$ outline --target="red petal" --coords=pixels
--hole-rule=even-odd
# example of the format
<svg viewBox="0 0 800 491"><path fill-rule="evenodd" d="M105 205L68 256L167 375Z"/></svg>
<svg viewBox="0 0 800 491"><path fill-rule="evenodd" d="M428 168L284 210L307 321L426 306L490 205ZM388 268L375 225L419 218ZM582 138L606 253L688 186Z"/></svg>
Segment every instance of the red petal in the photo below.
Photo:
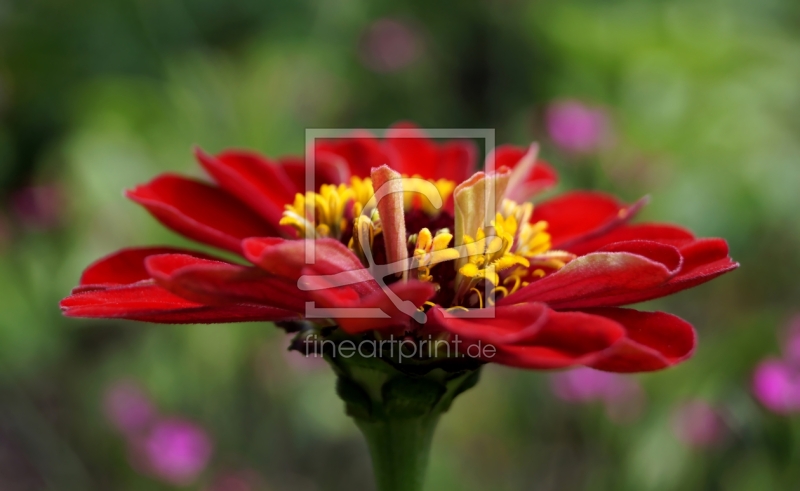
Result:
<svg viewBox="0 0 800 491"><path fill-rule="evenodd" d="M699 239L678 249L684 260L679 272L662 285L657 285L618 297L604 304L608 306L626 305L662 297L693 287L711 280L725 273L738 268L739 264L733 261L728 255L728 245L723 239Z"/></svg>
<svg viewBox="0 0 800 491"><path fill-rule="evenodd" d="M297 282L271 276L261 269L241 266L223 262L205 260L179 254L167 254L148 258L146 263L148 271L161 286L173 293L188 300L209 305L226 305L246 303L264 305L300 312L304 311L306 301L310 300L309 295L297 288Z"/></svg>
<svg viewBox="0 0 800 491"><path fill-rule="evenodd" d="M369 176L372 168L387 164L387 158L379 141L375 136L365 131L357 131L348 137L339 139L326 139L318 140L315 144L315 155L317 159L340 157L349 168L351 175L364 178Z"/></svg>
<svg viewBox="0 0 800 491"><path fill-rule="evenodd" d="M151 278L145 267L144 262L148 256L163 254L184 254L196 257L212 258L202 253L171 247L145 247L141 248L126 248L101 258L86 268L81 277L79 285L72 293L93 289L129 284Z"/></svg>
<svg viewBox="0 0 800 491"><path fill-rule="evenodd" d="M278 238L254 238L243 241L244 257L271 274L297 281L306 270L318 275L336 275L340 285L350 285L362 296L371 293L379 288L369 271L363 266L358 258L343 244L333 239L307 240L286 240ZM314 263L306 263L307 248L315 247Z"/></svg>
<svg viewBox="0 0 800 491"><path fill-rule="evenodd" d="M690 324L676 316L661 312L642 312L630 309L606 308L588 310L589 313L611 319L624 326L627 333L625 339L613 347L599 359L588 365L597 369L616 372L637 372L659 370L676 364L689 358L693 353L696 343L696 333Z"/></svg>
<svg viewBox="0 0 800 491"><path fill-rule="evenodd" d="M634 240L630 241L613 243L602 248L597 252L622 252L634 254L645 257L651 260L662 264L673 273L677 273L681 268L683 264L683 258L676 247L657 242L644 240Z"/></svg>
<svg viewBox="0 0 800 491"><path fill-rule="evenodd" d="M276 230L280 228L279 224L285 205L293 202L295 194L303 188L295 188L294 182L286 174L282 167L257 154L251 152L232 150L226 151L214 157L197 148L195 152L198 161L217 183L222 188L252 208Z"/></svg>
<svg viewBox="0 0 800 491"><path fill-rule="evenodd" d="M521 183L517 184L513 194L509 194L508 198L518 202L523 202L528 200L535 195L556 185L558 181L558 176L554 169L547 163L541 159L537 159L535 164L529 173L525 176ZM493 162L496 169L504 166L514 170L529 150L528 148L514 146L512 145L502 145L495 148L486 159L487 166Z"/></svg>
<svg viewBox="0 0 800 491"><path fill-rule="evenodd" d="M442 178L459 183L470 177L477 169L477 150L473 141L468 139L457 139L438 145L413 123L405 122L399 122L391 127L387 132L383 143L389 166L393 169L409 177L417 176L434 180Z"/></svg>
<svg viewBox="0 0 800 491"><path fill-rule="evenodd" d="M551 236L553 248L571 251L570 246L602 235L632 218L645 203L645 200L640 200L632 205L624 205L613 197L602 193L582 191L568 193L537 205L534 209L532 222L537 222L541 220L548 222L548 232Z"/></svg>
<svg viewBox="0 0 800 491"><path fill-rule="evenodd" d="M642 224L624 224L612 230L593 239L577 243L570 246L568 251L581 256L596 251L602 247L614 243L635 240L648 240L679 247L690 243L696 239L691 232L683 228L671 224L653 223L644 223Z"/></svg>
<svg viewBox="0 0 800 491"><path fill-rule="evenodd" d="M336 184L349 183L350 175L350 169L344 160L340 157L329 153L322 152L319 154L315 155L316 159L313 166L314 172L314 183L313 190L318 191L323 184ZM288 177L292 182L297 192L304 192L308 189L306 185L306 161L301 157L287 157L280 160L279 163Z"/></svg>
<svg viewBox="0 0 800 491"><path fill-rule="evenodd" d="M429 175L428 179L437 179L442 178L450 180L457 184L467 179L476 171L477 163L477 150L475 144L472 140L463 139L446 142L438 148L436 163L434 168L425 170Z"/></svg>
<svg viewBox="0 0 800 491"><path fill-rule="evenodd" d="M673 267L681 260L675 249L669 246L649 242L646 246L635 246L640 253L648 253L649 257L627 252L599 252L580 257L572 261L555 273L536 281L499 301L497 305L506 305L524 302L544 302L554 309L573 309L612 305L608 302L620 297L665 284L678 271Z"/></svg>
<svg viewBox="0 0 800 491"><path fill-rule="evenodd" d="M129 198L147 208L150 213L166 226L189 238L238 253L241 252L241 241L246 238L275 235L275 230L242 203L221 189L200 182L169 174L165 174L148 183L127 192Z"/></svg>
<svg viewBox="0 0 800 491"><path fill-rule="evenodd" d="M433 178L437 162L438 151L437 147L416 125L406 122L401 122L392 126L387 132L383 141L385 153L389 160L388 164L393 169L409 177L420 176L424 178Z"/></svg>
<svg viewBox="0 0 800 491"><path fill-rule="evenodd" d="M261 321L271 321L298 317L294 313L270 307L240 305L236 306L218 307L208 306L189 301L173 294L151 283L144 282L127 286L74 294L62 300L61 307L64 315L71 317L98 318L116 318L167 324L196 324Z"/></svg>
<svg viewBox="0 0 800 491"><path fill-rule="evenodd" d="M341 296L327 296L328 290L322 290L326 295L317 297L320 302L320 306L324 308L336 308L343 307L357 309L352 314L331 312L337 323L343 330L351 334L355 334L372 330L384 330L396 327L409 327L412 318L408 313L419 315L417 309L435 294L435 289L432 284L413 280L394 283L387 287L388 292L382 289L374 292L361 299L347 301L343 301ZM400 310L387 293L395 295L399 301L407 303L406 308L409 312ZM373 309L377 315L371 315L362 316L361 309Z"/></svg>
<svg viewBox="0 0 800 491"><path fill-rule="evenodd" d="M514 305L495 307L492 318L474 318L466 316L464 312L457 310L450 312L438 307L430 310L428 314L430 327L438 328L470 340L478 340L497 345L513 344L534 336L547 320L548 309L544 303L523 303Z"/></svg>
<svg viewBox="0 0 800 491"><path fill-rule="evenodd" d="M613 320L579 312L558 312L541 307L521 306L498 308L496 319L444 319L444 328L458 336L467 343L458 345L461 353L465 352L469 355L479 347L485 361L523 368L536 369L546 369L561 368L593 361L626 335L623 327ZM534 315L526 321L524 317L511 320L512 307L518 314ZM496 354L490 357L485 349L489 346L496 348ZM438 320L443 321L437 312Z"/></svg>

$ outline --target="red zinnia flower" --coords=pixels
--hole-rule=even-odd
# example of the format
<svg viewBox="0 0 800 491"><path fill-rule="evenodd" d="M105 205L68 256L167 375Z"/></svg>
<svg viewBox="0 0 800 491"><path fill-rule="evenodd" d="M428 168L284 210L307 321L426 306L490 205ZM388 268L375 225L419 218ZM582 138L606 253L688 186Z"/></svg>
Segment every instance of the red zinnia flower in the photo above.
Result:
<svg viewBox="0 0 800 491"><path fill-rule="evenodd" d="M305 193L305 162L303 158L268 159L249 152L229 151L213 156L197 150L197 158L216 184L166 174L127 193L166 226L185 236L241 256L248 263L238 263L187 250L165 247L125 249L98 261L85 271L77 288L61 304L66 315L76 317L121 318L160 323L198 323L301 320L308 302L333 312L343 307L381 309L380 319L334 313L327 326L334 325L349 335L395 334L414 338L459 339L497 348L485 361L536 369L585 365L602 370L626 372L657 370L689 358L695 346L695 332L688 322L667 313L624 309L619 306L661 297L700 284L735 268L724 239L697 239L689 231L669 224L628 224L644 201L628 205L596 192L571 192L534 206L525 201L556 182L556 172L536 158L536 148L499 147L490 157L496 171L477 172L476 150L468 140L436 145L410 124L392 127L383 141L364 131L342 139L322 141L314 147L316 193ZM400 265L386 278L374 278L368 265ZM443 199L440 209L427 198L426 190L435 189ZM494 306L493 317L475 318L475 310ZM313 265L306 262L306 250L312 240L316 250ZM370 199L378 188L391 191L383 200ZM424 316L408 316L408 301Z"/></svg>

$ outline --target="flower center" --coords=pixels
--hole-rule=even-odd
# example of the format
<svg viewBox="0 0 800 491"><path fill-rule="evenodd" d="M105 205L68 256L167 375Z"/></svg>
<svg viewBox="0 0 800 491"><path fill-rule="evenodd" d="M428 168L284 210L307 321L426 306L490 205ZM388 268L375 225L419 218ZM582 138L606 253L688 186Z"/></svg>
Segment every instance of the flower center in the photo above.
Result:
<svg viewBox="0 0 800 491"><path fill-rule="evenodd" d="M292 226L297 232L299 238L333 238L341 240L349 235L348 224L353 223L360 215L366 215L378 225L378 230L375 234L380 233L379 218L375 209L365 210L374 192L371 178L352 177L349 185L343 184L323 184L318 192L297 193L294 202L286 205L280 224ZM440 212L421 191L419 176L414 176L415 179L407 180L403 195L404 209L408 211L416 209L422 211L429 216L436 216ZM455 187L455 182L444 179L426 181L435 187L444 202L448 200ZM361 224L355 223L356 228L364 226L363 220Z"/></svg>
<svg viewBox="0 0 800 491"><path fill-rule="evenodd" d="M445 203L452 194L456 184L444 179L429 181L410 179L404 181L403 200L406 223L419 231L408 237L410 264L409 277L434 283L437 290L437 303L456 309L482 308L493 304L498 297L508 296L533 281L561 268L574 257L571 253L551 250L551 238L545 221L530 222L534 208L531 203L518 204L510 200L503 200L490 226L476 229L472 235L463 235L462 246L450 247L454 237L451 232L452 216L435 207L420 189L433 183ZM369 259L382 258L382 251L374 251L373 247L383 248L382 221L373 198L374 191L371 178L352 177L349 184L323 184L318 192L297 193L293 203L287 205L280 223L295 228L299 238L333 238L343 242L368 266ZM373 251L368 256L364 250Z"/></svg>
<svg viewBox="0 0 800 491"><path fill-rule="evenodd" d="M292 226L297 231L299 238L332 238L341 239L343 233L354 218L360 215L374 193L370 178L363 179L353 177L349 186L345 184L336 185L330 184L322 184L319 193L309 192L305 194L297 193L293 204L287 204L280 224Z"/></svg>
<svg viewBox="0 0 800 491"><path fill-rule="evenodd" d="M546 232L548 225L545 221L530 222L533 212L533 204L527 203L521 204L505 199L487 231L479 227L474 238L466 234L462 239L468 255L468 262L459 268L455 283L454 308L480 308L494 304L496 299L512 294L521 288L529 284L531 280L543 277L561 268L575 257L570 252L551 250L551 235ZM478 288L483 281L491 283L483 288Z"/></svg>

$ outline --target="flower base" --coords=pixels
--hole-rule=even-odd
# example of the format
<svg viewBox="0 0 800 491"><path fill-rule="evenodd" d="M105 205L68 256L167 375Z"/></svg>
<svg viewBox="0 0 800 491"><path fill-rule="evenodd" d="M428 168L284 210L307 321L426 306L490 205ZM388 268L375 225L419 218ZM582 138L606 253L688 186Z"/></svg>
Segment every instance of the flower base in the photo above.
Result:
<svg viewBox="0 0 800 491"><path fill-rule="evenodd" d="M367 441L372 459L378 491L420 491L423 486L432 438L441 415L447 411L456 397L476 384L479 378L481 362L466 358L450 364L437 361L406 360L402 363L389 358L335 357L326 354L326 359L338 374L337 393L345 401L347 414L352 417Z"/></svg>

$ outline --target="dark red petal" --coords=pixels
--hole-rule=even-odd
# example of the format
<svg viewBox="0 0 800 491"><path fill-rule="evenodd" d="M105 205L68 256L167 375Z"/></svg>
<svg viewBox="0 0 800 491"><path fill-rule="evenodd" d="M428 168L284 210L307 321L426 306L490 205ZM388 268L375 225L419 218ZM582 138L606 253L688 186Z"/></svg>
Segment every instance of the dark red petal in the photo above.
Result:
<svg viewBox="0 0 800 491"><path fill-rule="evenodd" d="M166 173L147 184L139 186L127 192L129 198L145 207L155 217L166 226L183 235L192 239L238 253L241 253L241 241L246 238L275 235L275 230L251 210L235 198L220 189L201 182Z"/></svg>
<svg viewBox="0 0 800 491"><path fill-rule="evenodd" d="M676 316L661 312L642 312L630 309L605 308L587 310L586 312L613 320L624 326L627 338L610 349L597 360L587 365L597 369L616 372L637 372L659 370L676 364L689 358L693 353L696 343L696 333L690 324Z"/></svg>
<svg viewBox="0 0 800 491"><path fill-rule="evenodd" d="M388 160L389 167L409 177L419 176L426 179L436 180L442 178L459 183L465 180L477 170L477 150L473 141L468 139L457 139L438 145L413 123L407 122L398 122L387 131L383 142L384 152Z"/></svg>
<svg viewBox="0 0 800 491"><path fill-rule="evenodd" d="M209 305L254 304L271 306L303 313L306 301L310 300L309 295L297 288L297 282L271 276L261 269L241 266L223 262L205 260L178 254L168 254L149 257L146 262L147 270L160 285L171 292L188 300Z"/></svg>
<svg viewBox="0 0 800 491"><path fill-rule="evenodd" d="M633 241L617 242L603 247L597 252L622 252L634 254L645 257L655 262L662 264L675 275L681 268L683 263L683 258L676 247L652 241L642 240L631 240Z"/></svg>
<svg viewBox="0 0 800 491"><path fill-rule="evenodd" d="M644 223L642 224L624 224L609 231L593 239L574 244L569 247L569 251L578 255L582 255L597 251L600 248L613 243L635 240L648 240L679 247L690 243L696 239L691 232L685 229L671 224L653 223Z"/></svg>
<svg viewBox="0 0 800 491"><path fill-rule="evenodd" d="M349 312L338 312L332 311L330 316L336 319L338 325L345 331L351 334L355 334L372 330L384 330L396 327L409 326L412 319L409 313L414 314L420 306L435 294L435 287L430 283L411 280L407 282L399 282L389 285L386 290L378 290L362 298L355 300L345 300L338 296L329 295L330 290L320 290L317 297L322 308L339 308L343 307L355 309ZM396 306L389 294L397 297L395 300L405 303L409 312L402 311ZM373 312L364 316L363 309L369 309Z"/></svg>
<svg viewBox="0 0 800 491"><path fill-rule="evenodd" d="M507 305L524 302L544 302L554 309L570 309L606 306L609 298L613 298L664 284L677 272L669 267L675 262L666 264L653 259L661 256L668 258L669 254L663 251L652 254L653 258L626 252L599 252L580 257L570 262L560 270L546 277L536 281L499 301L497 305ZM668 250L671 246L659 245Z"/></svg>
<svg viewBox="0 0 800 491"><path fill-rule="evenodd" d="M487 308L479 312L493 316L489 318L476 318L470 317L475 311L467 313L457 310L450 312L439 307L431 309L428 313L430 326L425 327L438 328L465 339L478 340L497 345L512 344L533 336L548 319L548 310L545 304L539 303L521 303L523 304L496 307L493 311Z"/></svg>
<svg viewBox="0 0 800 491"><path fill-rule="evenodd" d="M457 184L469 178L477 169L477 148L472 140L463 139L450 141L443 144L439 147L438 152L437 161L434 168L427 171L431 179L438 179L443 178L454 182Z"/></svg>
<svg viewBox="0 0 800 491"><path fill-rule="evenodd" d="M406 122L400 122L392 126L386 133L384 141L384 151L388 159L388 165L394 170L410 177L419 176L427 179L434 178L438 154L438 147L416 125Z"/></svg>
<svg viewBox="0 0 800 491"><path fill-rule="evenodd" d="M380 288L370 273L350 250L340 242L333 239L305 240L286 240L278 238L254 238L243 241L244 256L252 262L272 275L283 277L292 280L298 280L305 270L312 271L317 275L338 275L330 281L339 280L340 286L351 285L362 297ZM314 263L307 262L308 248L314 248Z"/></svg>
<svg viewBox="0 0 800 491"><path fill-rule="evenodd" d="M513 170L527 153L529 149L525 147L521 147L513 145L500 145L494 149L487 158L487 163L492 163L496 169L505 166Z"/></svg>
<svg viewBox="0 0 800 491"><path fill-rule="evenodd" d="M347 137L339 139L320 139L315 144L315 156L318 160L327 158L330 162L332 156L339 156L349 168L351 175L363 178L369 176L371 169L387 163L387 158L379 141L374 135L365 131L358 131Z"/></svg>
<svg viewBox="0 0 800 491"><path fill-rule="evenodd" d="M302 274L297 281L298 288L302 291L303 295L308 297L308 301L315 301L314 308L345 307L350 307L359 302L362 296L352 285L346 284L341 285L335 281L336 276L318 275L312 267L302 269ZM367 295L374 292L368 292Z"/></svg>
<svg viewBox="0 0 800 491"><path fill-rule="evenodd" d="M181 298L150 282L142 282L135 284L102 290L95 290L71 295L60 302L62 310L67 317L100 318L110 319L115 318L167 324L200 324L280 320L298 317L294 313L270 307L242 305L222 307L207 306Z"/></svg>
<svg viewBox="0 0 800 491"><path fill-rule="evenodd" d="M337 155L333 155L329 153L321 152L315 159L313 166L314 172L314 181L313 190L318 191L323 184L336 184L349 183L350 175L350 170L344 159ZM292 182L297 192L303 193L308 189L306 183L306 161L301 157L285 157L278 162L288 177Z"/></svg>
<svg viewBox="0 0 800 491"><path fill-rule="evenodd" d="M81 277L78 287L72 293L92 289L129 284L151 278L145 267L144 262L148 256L163 254L184 254L196 257L210 258L212 257L202 253L172 247L144 247L140 248L128 248L117 251L96 261L86 268Z"/></svg>
<svg viewBox="0 0 800 491"><path fill-rule="evenodd" d="M531 222L537 222L541 220L548 222L548 232L551 236L552 248L567 250L574 244L597 237L630 220L641 207L645 204L646 200L640 200L632 205L625 205L613 197L602 193L583 191L574 191L536 205Z"/></svg>
<svg viewBox="0 0 800 491"><path fill-rule="evenodd" d="M610 319L580 312L557 312L550 310L547 314L547 319L536 332L534 336L515 344L497 346L497 355L487 361L528 369L547 369L560 368L592 362L625 337L625 330L620 324Z"/></svg>
<svg viewBox="0 0 800 491"><path fill-rule="evenodd" d="M257 154L245 151L230 150L213 157L199 149L194 150L198 160L220 187L246 204L259 214L275 231L280 228L279 224L285 205L293 202L296 193L303 189L295 186L282 167Z"/></svg>
<svg viewBox="0 0 800 491"><path fill-rule="evenodd" d="M662 297L693 287L711 280L725 273L736 269L739 265L728 256L728 245L723 239L699 239L678 249L684 260L679 272L662 285L656 285L610 299L605 303L590 306L615 306L635 303Z"/></svg>
<svg viewBox="0 0 800 491"><path fill-rule="evenodd" d="M525 178L521 185L522 191L514 196L508 196L512 199L519 202L525 201L537 194L558 184L558 176L555 170L544 160L538 159L532 170ZM487 158L487 166L494 158L494 164L495 168L499 168L503 166L514 169L530 149L511 145L500 145Z"/></svg>

